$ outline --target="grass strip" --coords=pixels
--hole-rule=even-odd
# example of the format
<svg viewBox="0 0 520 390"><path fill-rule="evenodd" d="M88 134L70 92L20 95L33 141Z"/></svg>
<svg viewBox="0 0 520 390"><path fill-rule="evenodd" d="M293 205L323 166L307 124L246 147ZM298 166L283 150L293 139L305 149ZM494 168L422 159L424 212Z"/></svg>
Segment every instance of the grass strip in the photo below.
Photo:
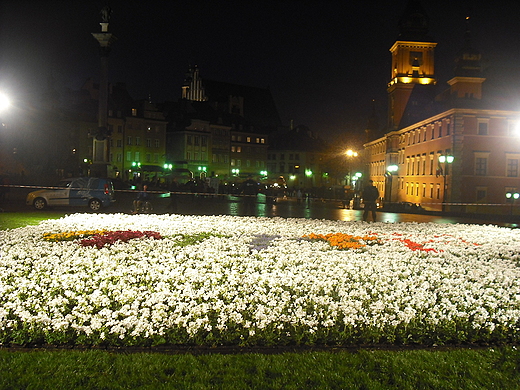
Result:
<svg viewBox="0 0 520 390"><path fill-rule="evenodd" d="M0 388L57 389L222 389L375 389L513 389L520 389L520 352L513 347L483 349L383 351L379 350L362 350L355 352L317 352L266 354L240 354L174 355L147 353L126 354L95 350L83 351L47 351L15 352L0 350Z"/></svg>
<svg viewBox="0 0 520 390"><path fill-rule="evenodd" d="M0 213L0 230L13 229L26 226L39 224L42 221L50 219L57 219L65 216L67 213L62 212L44 211L35 211L33 212L22 212L18 213L8 212L4 212Z"/></svg>

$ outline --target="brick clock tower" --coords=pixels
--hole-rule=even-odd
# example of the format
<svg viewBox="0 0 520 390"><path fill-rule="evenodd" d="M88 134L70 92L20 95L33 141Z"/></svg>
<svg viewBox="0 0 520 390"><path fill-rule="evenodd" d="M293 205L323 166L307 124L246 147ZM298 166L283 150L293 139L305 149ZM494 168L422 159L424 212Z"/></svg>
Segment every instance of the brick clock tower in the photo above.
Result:
<svg viewBox="0 0 520 390"><path fill-rule="evenodd" d="M409 104L412 93L417 86L421 88L432 88L436 83L434 71L434 50L437 44L428 34L429 20L418 0L410 0L399 22L399 38L390 49L392 60L391 79L387 87L389 101L388 108L388 130L392 131L401 128L404 113Z"/></svg>

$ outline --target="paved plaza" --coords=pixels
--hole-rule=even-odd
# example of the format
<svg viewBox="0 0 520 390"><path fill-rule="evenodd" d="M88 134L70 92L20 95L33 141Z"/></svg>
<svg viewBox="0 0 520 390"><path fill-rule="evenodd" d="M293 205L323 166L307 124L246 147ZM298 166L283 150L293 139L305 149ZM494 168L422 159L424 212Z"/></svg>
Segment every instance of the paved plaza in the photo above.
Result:
<svg viewBox="0 0 520 390"><path fill-rule="evenodd" d="M243 197L228 195L213 195L183 194L177 195L172 208L169 193L152 193L153 214L176 213L188 215L222 215L320 219L350 221L362 221L362 210L343 209L341 201L332 199L305 201L298 202L294 197L279 197L275 203L271 202L263 195L259 195L253 205L249 202L245 202ZM516 228L520 226L520 221L504 221L491 215L487 218L481 219L460 216L389 212L379 211L377 215L377 221L390 223L407 222L466 223L491 224ZM14 189L0 207L6 212L12 212L35 211L32 207L25 205L25 196L28 191L21 189ZM116 203L100 211L106 213L131 213L135 193L122 191L116 194ZM54 207L48 211L90 212L85 208L63 208Z"/></svg>

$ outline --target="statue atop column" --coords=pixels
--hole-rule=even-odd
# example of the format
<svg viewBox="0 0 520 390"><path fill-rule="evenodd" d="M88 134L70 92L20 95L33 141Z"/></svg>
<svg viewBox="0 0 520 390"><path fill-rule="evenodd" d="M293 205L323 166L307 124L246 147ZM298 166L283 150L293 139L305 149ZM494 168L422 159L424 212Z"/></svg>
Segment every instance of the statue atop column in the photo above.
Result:
<svg viewBox="0 0 520 390"><path fill-rule="evenodd" d="M103 24L104 23L108 23L110 18L111 12L112 14L112 9L107 5L103 7L100 12Z"/></svg>

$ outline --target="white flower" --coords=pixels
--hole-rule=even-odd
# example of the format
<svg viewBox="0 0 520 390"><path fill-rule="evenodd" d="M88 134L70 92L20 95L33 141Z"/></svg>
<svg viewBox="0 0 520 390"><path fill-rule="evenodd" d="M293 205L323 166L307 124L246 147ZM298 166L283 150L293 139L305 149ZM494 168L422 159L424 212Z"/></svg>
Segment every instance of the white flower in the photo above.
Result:
<svg viewBox="0 0 520 390"><path fill-rule="evenodd" d="M292 337L351 329L388 332L405 326L411 338L434 327L456 323L461 333L484 329L490 332L502 327L511 328L511 335L518 334L520 317L520 278L519 259L520 235L517 230L490 226L426 224L364 224L338 221L214 216L75 214L56 220L47 220L36 226L0 232L0 345L9 337L5 329L74 330L76 336L98 334L102 341L110 334L123 341L184 332L194 339L211 333L237 340L233 332L266 339L276 334ZM74 242L46 242L42 237L45 232L63 232L95 229L157 231L163 236L163 240L139 239L98 249L82 247ZM355 236L371 235L378 238L378 243L358 250L338 250L324 241L312 241L301 237L310 234L344 233ZM185 236L195 237L203 233L208 237L187 245L179 245Z"/></svg>

